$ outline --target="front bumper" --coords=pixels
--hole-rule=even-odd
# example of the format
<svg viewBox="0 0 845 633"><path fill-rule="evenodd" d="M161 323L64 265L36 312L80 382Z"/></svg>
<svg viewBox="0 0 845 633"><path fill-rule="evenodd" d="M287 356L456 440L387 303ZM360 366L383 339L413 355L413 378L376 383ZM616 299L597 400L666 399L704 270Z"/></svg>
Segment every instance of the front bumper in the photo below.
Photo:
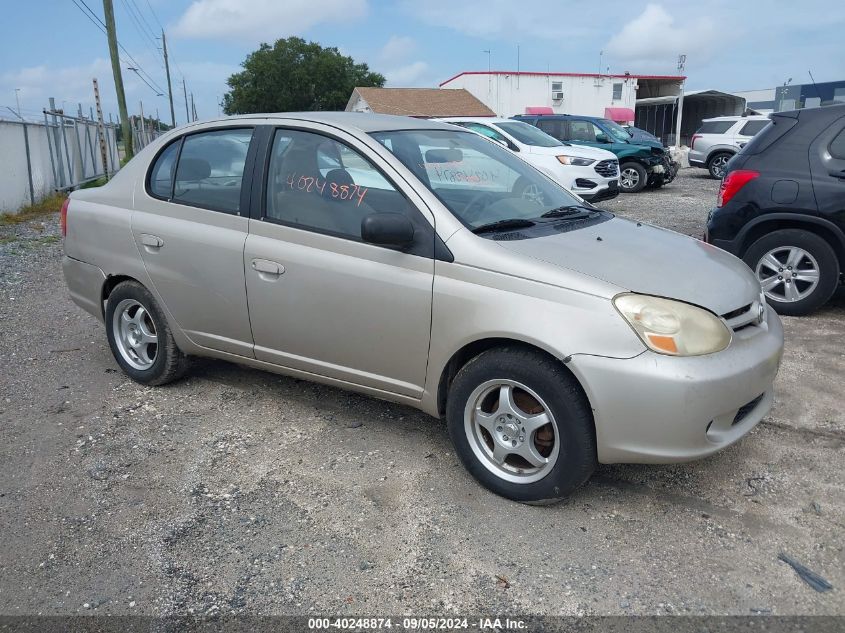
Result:
<svg viewBox="0 0 845 633"><path fill-rule="evenodd" d="M773 400L773 385L779 366L783 348L783 330L779 317L769 306L764 323L735 332L730 346L722 352L696 357L668 357L648 351L628 360L575 354L568 365L583 385L594 410L599 461L603 463L668 463L702 458L729 446L751 430L770 410Z"/></svg>
<svg viewBox="0 0 845 633"><path fill-rule="evenodd" d="M619 195L620 191L618 184L618 180L610 180L605 188L598 188L595 193L581 193L576 190L576 193L585 200L591 202L596 202L609 200L615 198Z"/></svg>

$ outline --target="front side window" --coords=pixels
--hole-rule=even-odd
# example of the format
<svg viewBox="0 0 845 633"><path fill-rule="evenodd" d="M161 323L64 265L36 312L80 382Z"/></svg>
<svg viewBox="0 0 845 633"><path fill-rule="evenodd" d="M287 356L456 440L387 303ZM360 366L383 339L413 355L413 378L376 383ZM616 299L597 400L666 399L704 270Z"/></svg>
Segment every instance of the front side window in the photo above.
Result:
<svg viewBox="0 0 845 633"><path fill-rule="evenodd" d="M240 213L241 188L247 154L253 132L252 128L219 130L191 134L184 139L175 174L173 201L227 213Z"/></svg>
<svg viewBox="0 0 845 633"><path fill-rule="evenodd" d="M412 216L412 205L370 161L344 143L320 134L305 131L278 129L275 134L270 161L266 197L266 218L284 224L356 240L361 240L361 221L370 213L395 212Z"/></svg>
<svg viewBox="0 0 845 633"><path fill-rule="evenodd" d="M372 133L373 137L386 147L428 188L434 193L449 210L467 226L475 228L502 220L534 220L553 210L582 206L580 200L504 148L485 140L470 132L438 130L404 130Z"/></svg>
<svg viewBox="0 0 845 633"><path fill-rule="evenodd" d="M606 136L596 125L589 121L583 120L569 120L570 132L569 139L576 141L589 142L598 142L599 139Z"/></svg>
<svg viewBox="0 0 845 633"><path fill-rule="evenodd" d="M564 121L558 119L554 120L549 120L539 119L536 125L540 130L556 139L565 139L566 137L564 130Z"/></svg>

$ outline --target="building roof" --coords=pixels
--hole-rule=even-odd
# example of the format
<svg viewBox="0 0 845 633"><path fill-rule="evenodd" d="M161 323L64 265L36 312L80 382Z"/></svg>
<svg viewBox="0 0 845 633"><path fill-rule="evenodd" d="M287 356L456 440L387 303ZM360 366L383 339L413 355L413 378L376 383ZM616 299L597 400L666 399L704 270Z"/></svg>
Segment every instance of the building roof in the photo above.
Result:
<svg viewBox="0 0 845 633"><path fill-rule="evenodd" d="M355 87L346 109L351 107L356 96L364 99L373 113L400 115L419 117L475 116L495 116L494 112L469 92L464 89L412 88L387 88Z"/></svg>
<svg viewBox="0 0 845 633"><path fill-rule="evenodd" d="M681 81L686 79L686 76L662 75L616 74L584 73L560 72L506 71L497 70L493 71L464 71L454 76L439 84L442 87L447 84L464 75L506 75L529 76L564 77L593 77L628 78L658 80L666 80Z"/></svg>

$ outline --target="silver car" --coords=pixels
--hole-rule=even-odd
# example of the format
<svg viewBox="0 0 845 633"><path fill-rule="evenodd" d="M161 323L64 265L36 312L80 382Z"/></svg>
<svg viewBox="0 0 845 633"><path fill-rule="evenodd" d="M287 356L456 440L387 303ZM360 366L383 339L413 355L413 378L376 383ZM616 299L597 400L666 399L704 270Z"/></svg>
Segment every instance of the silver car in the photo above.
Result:
<svg viewBox="0 0 845 633"><path fill-rule="evenodd" d="M73 192L63 212L65 276L72 300L102 321L116 362L129 377L145 385L160 385L181 377L191 356L213 357L344 388L409 405L446 420L457 454L475 478L495 493L527 503L559 500L588 479L598 463L679 461L704 457L735 442L752 429L770 409L783 341L781 322L765 302L754 274L737 258L688 236L615 217L582 201L503 148L471 132L433 121L357 113L305 113L238 117L180 127L148 146L104 187ZM528 179L538 195L522 196L512 185Z"/></svg>
<svg viewBox="0 0 845 633"><path fill-rule="evenodd" d="M768 116L756 115L745 116L727 116L704 119L700 127L691 138L688 159L691 166L707 169L713 179L721 179L724 175L728 161L746 144L770 122Z"/></svg>

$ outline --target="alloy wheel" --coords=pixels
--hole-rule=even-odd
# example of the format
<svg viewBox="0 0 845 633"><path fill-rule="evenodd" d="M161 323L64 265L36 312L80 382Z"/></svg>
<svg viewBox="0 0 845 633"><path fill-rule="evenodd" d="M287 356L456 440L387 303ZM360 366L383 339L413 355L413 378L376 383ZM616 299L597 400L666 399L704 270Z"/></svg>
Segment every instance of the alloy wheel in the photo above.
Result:
<svg viewBox="0 0 845 633"><path fill-rule="evenodd" d="M530 483L540 480L549 473L556 464L560 451L560 440L551 410L539 396L524 384L512 380L498 379L485 382L477 387L468 399L464 414L464 427L471 449L481 464L496 476L513 483Z"/></svg>
<svg viewBox="0 0 845 633"><path fill-rule="evenodd" d="M620 178L620 184L623 189L633 189L639 184L640 176L636 169L631 168L627 168L622 170Z"/></svg>
<svg viewBox="0 0 845 633"><path fill-rule="evenodd" d="M155 362L158 346L158 338L155 325L149 312L141 303L133 299L124 299L118 305L113 313L112 330L117 347L123 359L134 369L143 370L149 369Z"/></svg>
<svg viewBox="0 0 845 633"><path fill-rule="evenodd" d="M711 170L713 175L717 178L722 178L725 172L726 166L730 159L728 156L722 155L714 158L711 162Z"/></svg>
<svg viewBox="0 0 845 633"><path fill-rule="evenodd" d="M790 246L783 246L768 251L757 263L755 271L767 298L780 302L789 303L800 301L813 293L818 285L820 275L819 266L815 258L807 251L798 247Z"/></svg>

